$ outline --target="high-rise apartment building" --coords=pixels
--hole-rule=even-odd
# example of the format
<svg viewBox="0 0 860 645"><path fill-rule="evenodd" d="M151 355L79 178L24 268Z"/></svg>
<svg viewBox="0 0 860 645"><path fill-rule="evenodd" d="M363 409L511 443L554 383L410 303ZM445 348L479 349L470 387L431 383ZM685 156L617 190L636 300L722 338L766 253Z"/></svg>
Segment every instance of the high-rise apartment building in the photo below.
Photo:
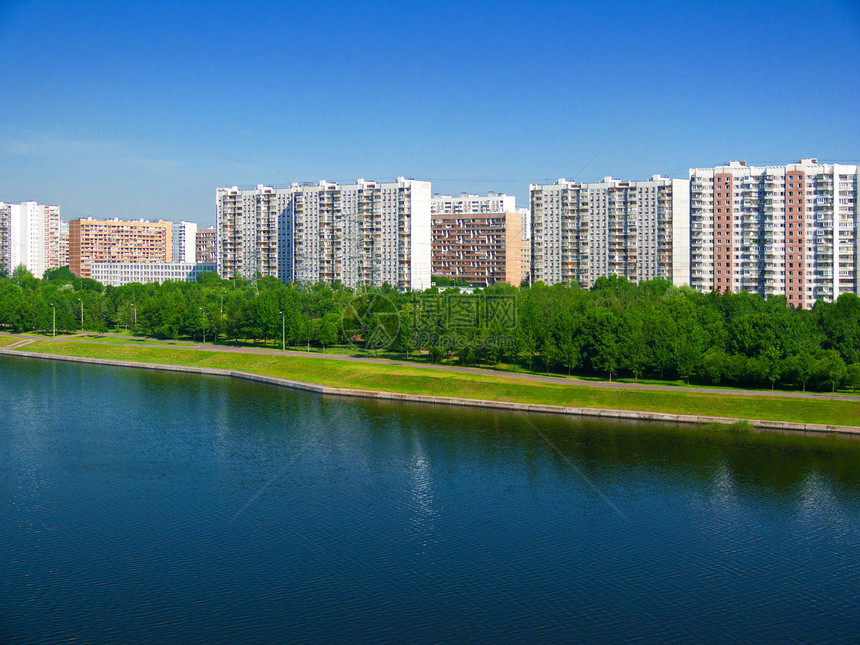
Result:
<svg viewBox="0 0 860 645"><path fill-rule="evenodd" d="M31 201L18 204L0 203L0 264L4 265L10 273L19 265L24 265L36 278L41 278L45 270L58 267L60 259L60 207L56 205L44 205Z"/></svg>
<svg viewBox="0 0 860 645"><path fill-rule="evenodd" d="M111 220L97 220L88 218L69 221L69 268L77 277L90 278L90 264L96 262L170 262L172 251L172 222L168 221L151 222L142 220L133 221Z"/></svg>
<svg viewBox="0 0 860 645"><path fill-rule="evenodd" d="M661 277L671 280L676 285L689 284L689 181L655 176L651 180L627 182L608 178L595 183L577 183L560 179L556 184L530 185L531 223L531 259L533 280L552 284L558 282L575 282L586 288L592 286L599 276L622 275L635 282Z"/></svg>
<svg viewBox="0 0 860 645"><path fill-rule="evenodd" d="M474 286L485 286L498 282L507 282L518 287L528 276L528 241L522 230L523 214L515 208L515 197L493 193L485 197L465 193L458 198L442 195L435 195L431 201L432 222L431 226L432 238L431 254L433 277L458 278Z"/></svg>
<svg viewBox="0 0 860 645"><path fill-rule="evenodd" d="M4 202L0 202L0 273L11 274L14 268L11 263L11 217L12 205Z"/></svg>
<svg viewBox="0 0 860 645"><path fill-rule="evenodd" d="M813 157L788 165L756 167L737 161L719 167L690 169L692 286L701 291L750 291L763 295L784 294L791 305L809 308L819 299L831 301L843 293L860 294L860 275L858 271L858 165L820 164Z"/></svg>
<svg viewBox="0 0 860 645"><path fill-rule="evenodd" d="M216 264L216 252L217 242L216 229L213 227L205 229L198 229L195 236L196 240L195 247L195 259L197 264Z"/></svg>
<svg viewBox="0 0 860 645"><path fill-rule="evenodd" d="M68 222L60 221L60 235L58 259L58 267L68 267L69 263L69 257L68 253L69 245L68 246L69 238L69 226Z"/></svg>
<svg viewBox="0 0 860 645"><path fill-rule="evenodd" d="M172 262L177 263L187 263L194 264L196 261L196 243L197 223L182 220L178 223L174 223L172 235Z"/></svg>
<svg viewBox="0 0 860 645"><path fill-rule="evenodd" d="M510 213L515 212L515 197L500 193L489 192L485 197L474 194L462 193L459 197L437 194L432 197L431 204L431 214L451 214Z"/></svg>
<svg viewBox="0 0 860 645"><path fill-rule="evenodd" d="M359 180L347 186L324 181L314 185L294 185L284 190L260 185L256 189L220 188L216 190L218 272L224 278L237 272L244 277L252 277L257 273L276 276L285 281L341 283L351 287L361 284L377 286L387 283L399 288L424 289L430 285L430 183L400 178L393 183Z"/></svg>
<svg viewBox="0 0 860 645"><path fill-rule="evenodd" d="M218 273L225 278L230 278L237 274L247 279L252 279L259 273L263 276L278 276L279 221L286 211L291 195L290 190L259 185L253 190L241 190L237 187L216 189L216 250Z"/></svg>

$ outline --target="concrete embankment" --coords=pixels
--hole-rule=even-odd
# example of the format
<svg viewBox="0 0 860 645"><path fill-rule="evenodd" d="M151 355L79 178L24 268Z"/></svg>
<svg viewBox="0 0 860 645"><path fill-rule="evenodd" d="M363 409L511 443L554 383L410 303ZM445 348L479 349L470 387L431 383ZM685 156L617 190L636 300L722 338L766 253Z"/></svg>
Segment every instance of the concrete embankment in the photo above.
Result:
<svg viewBox="0 0 860 645"><path fill-rule="evenodd" d="M103 365L211 375L226 376L321 394L440 405L486 408L529 413L559 414L622 420L653 421L669 424L729 424L745 422L758 431L821 436L827 434L860 435L860 427L738 418L703 416L615 409L583 408L414 394L334 387L235 370L85 357L29 352L0 347L0 354L11 356Z"/></svg>

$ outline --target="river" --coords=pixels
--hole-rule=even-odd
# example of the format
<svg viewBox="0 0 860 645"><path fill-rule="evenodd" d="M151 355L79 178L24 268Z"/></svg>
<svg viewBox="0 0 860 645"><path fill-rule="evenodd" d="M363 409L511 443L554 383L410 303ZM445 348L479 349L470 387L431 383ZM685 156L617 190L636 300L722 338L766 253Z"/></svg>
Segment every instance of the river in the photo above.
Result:
<svg viewBox="0 0 860 645"><path fill-rule="evenodd" d="M439 642L719 642L854 641L860 630L860 441L713 431L363 400L328 398L232 379L0 356L0 642Z"/></svg>

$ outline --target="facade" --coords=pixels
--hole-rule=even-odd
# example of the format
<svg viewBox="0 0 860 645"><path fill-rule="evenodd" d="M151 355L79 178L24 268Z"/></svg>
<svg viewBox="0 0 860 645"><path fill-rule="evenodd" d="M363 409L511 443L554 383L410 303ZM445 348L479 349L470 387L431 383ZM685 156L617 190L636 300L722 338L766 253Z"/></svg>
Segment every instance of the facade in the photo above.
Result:
<svg viewBox="0 0 860 645"><path fill-rule="evenodd" d="M322 181L315 185L294 185L284 190L260 185L256 189L220 188L216 190L218 271L223 278L238 273L247 279L259 274L276 276L284 281L341 283L351 287L361 284L380 286L385 283L403 289L424 289L430 286L430 183L400 178L393 183L358 180L353 184L345 185Z"/></svg>
<svg viewBox="0 0 860 645"><path fill-rule="evenodd" d="M195 261L199 264L216 264L216 248L217 244L216 237L216 229L213 227L205 229L198 229L195 236Z"/></svg>
<svg viewBox="0 0 860 645"><path fill-rule="evenodd" d="M431 252L433 277L460 278L473 286L486 286L498 282L507 282L518 287L528 276L528 241L522 230L523 214L516 209L513 197L491 193L486 197L465 194L459 198L436 195L431 201L432 223L431 227L432 241ZM494 208L508 208L499 212L490 209Z"/></svg>
<svg viewBox="0 0 860 645"><path fill-rule="evenodd" d="M574 282L589 289L599 276L620 275L634 282L663 277L677 285L689 284L689 181L655 176L651 180L626 182L610 178L594 183L576 183L560 179L554 184L530 186L532 280L548 283Z"/></svg>
<svg viewBox="0 0 860 645"><path fill-rule="evenodd" d="M60 221L60 237L58 259L58 266L63 267L68 267L69 263L68 249L69 233L69 226L68 222Z"/></svg>
<svg viewBox="0 0 860 645"><path fill-rule="evenodd" d="M88 218L69 221L69 268L77 277L90 278L90 264L97 262L128 262L161 263L169 262L172 254L172 222L166 221L150 222L142 220L133 221L111 220L97 220Z"/></svg>
<svg viewBox="0 0 860 645"><path fill-rule="evenodd" d="M507 213L515 212L515 197L497 193L491 192L486 196L480 196L473 194L463 193L458 197L438 194L434 195L431 201L431 214L454 214Z"/></svg>
<svg viewBox="0 0 860 645"><path fill-rule="evenodd" d="M4 272L8 274L12 273L14 267L11 263L11 220L12 204L0 202L0 273Z"/></svg>
<svg viewBox="0 0 860 645"><path fill-rule="evenodd" d="M30 201L19 204L0 203L0 263L11 273L18 265L24 265L36 278L41 278L45 270L60 267L60 207L56 205L44 205Z"/></svg>
<svg viewBox="0 0 860 645"><path fill-rule="evenodd" d="M691 169L691 240L692 286L701 291L751 291L766 297L773 294L786 295L789 304L810 308L817 299L832 301L843 293L860 294L860 276L858 272L858 165L820 164L813 157L783 166L753 167L739 161L712 168Z"/></svg>
<svg viewBox="0 0 860 645"><path fill-rule="evenodd" d="M195 282L201 273L215 271L215 264L201 264L177 262L161 263L135 262L91 262L89 266L90 277L106 286L118 286L135 282L139 283L162 282L167 280L178 281Z"/></svg>
<svg viewBox="0 0 860 645"><path fill-rule="evenodd" d="M246 279L253 279L258 273L263 276L279 276L278 260L279 236L279 222L287 208L291 193L290 189L280 189L259 185L253 190L241 190L237 187L216 189L216 252L218 272L221 277L230 278L237 274Z"/></svg>
<svg viewBox="0 0 860 645"><path fill-rule="evenodd" d="M196 243L197 223L185 221L181 221L178 223L174 223L172 237L172 262L177 263L189 263L194 264L196 261Z"/></svg>

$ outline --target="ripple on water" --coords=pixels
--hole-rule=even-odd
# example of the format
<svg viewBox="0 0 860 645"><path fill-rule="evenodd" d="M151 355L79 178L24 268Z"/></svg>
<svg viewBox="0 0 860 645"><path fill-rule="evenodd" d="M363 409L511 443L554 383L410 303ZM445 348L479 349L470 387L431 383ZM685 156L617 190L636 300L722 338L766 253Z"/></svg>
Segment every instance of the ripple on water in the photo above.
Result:
<svg viewBox="0 0 860 645"><path fill-rule="evenodd" d="M0 358L0 400L8 403L0 436L0 642L128 641L363 641L387 642L455 640L552 642L567 641L846 641L857 632L860 529L860 449L856 442L814 442L793 438L719 434L656 427L481 411L330 399L219 378Z"/></svg>

